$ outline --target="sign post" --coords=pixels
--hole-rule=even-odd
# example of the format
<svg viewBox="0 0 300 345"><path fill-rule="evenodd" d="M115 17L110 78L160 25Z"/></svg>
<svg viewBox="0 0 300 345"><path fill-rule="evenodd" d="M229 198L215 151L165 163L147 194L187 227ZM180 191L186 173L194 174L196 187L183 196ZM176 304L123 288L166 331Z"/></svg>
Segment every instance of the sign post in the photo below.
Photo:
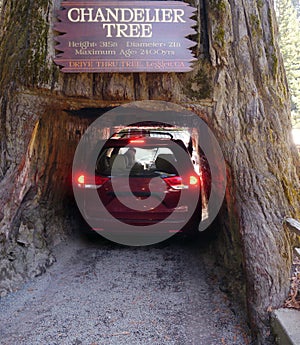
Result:
<svg viewBox="0 0 300 345"><path fill-rule="evenodd" d="M196 43L185 37L194 33L194 29L190 28L196 23L191 18L195 9L186 3L178 1L74 1L62 2L62 8L58 14L58 21L53 28L61 34L55 37L58 44L55 48L59 52L54 60L56 64L62 66L62 72L71 73L90 72L94 73L105 72L187 72L192 69L191 64L195 60L190 49Z"/></svg>

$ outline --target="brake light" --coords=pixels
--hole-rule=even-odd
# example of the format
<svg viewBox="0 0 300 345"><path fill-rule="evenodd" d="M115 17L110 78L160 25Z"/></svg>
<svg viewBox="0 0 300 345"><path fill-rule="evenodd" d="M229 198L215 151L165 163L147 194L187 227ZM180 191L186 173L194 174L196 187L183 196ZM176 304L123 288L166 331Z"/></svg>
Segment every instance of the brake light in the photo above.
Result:
<svg viewBox="0 0 300 345"><path fill-rule="evenodd" d="M145 140L141 139L134 139L129 141L131 142L129 143L145 143Z"/></svg>
<svg viewBox="0 0 300 345"><path fill-rule="evenodd" d="M192 175L189 177L189 184L192 185L197 185L199 180L196 176Z"/></svg>
<svg viewBox="0 0 300 345"><path fill-rule="evenodd" d="M80 175L77 180L78 184L84 184L85 180L85 176L84 175Z"/></svg>
<svg viewBox="0 0 300 345"><path fill-rule="evenodd" d="M164 181L172 188L178 190L187 189L190 187L188 186L194 187L198 185L199 183L199 179L198 177L194 175L190 175L188 179L187 180L189 184L189 185L183 183L182 179L180 176L176 176L168 177L164 178Z"/></svg>
<svg viewBox="0 0 300 345"><path fill-rule="evenodd" d="M77 178L77 184L79 188L95 189L101 187L104 183L108 181L109 179L108 177L94 176L90 176L82 174Z"/></svg>
<svg viewBox="0 0 300 345"><path fill-rule="evenodd" d="M164 181L172 188L177 190L188 189L189 187L188 185L184 185L182 182L182 178L179 176L171 176L173 177L168 177L164 178Z"/></svg>

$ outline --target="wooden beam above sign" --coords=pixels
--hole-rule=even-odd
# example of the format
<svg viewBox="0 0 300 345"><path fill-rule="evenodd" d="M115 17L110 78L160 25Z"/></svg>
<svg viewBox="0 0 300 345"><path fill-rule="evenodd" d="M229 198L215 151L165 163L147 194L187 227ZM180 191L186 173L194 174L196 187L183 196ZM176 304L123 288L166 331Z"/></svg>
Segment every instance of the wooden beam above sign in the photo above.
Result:
<svg viewBox="0 0 300 345"><path fill-rule="evenodd" d="M93 73L110 72L187 72L192 69L192 63L195 59L190 48L197 44L186 37L195 33L193 28L195 21L191 19L196 9L188 4L180 1L94 1L75 1L61 2L62 9L58 11L58 21L53 28L60 34L55 39L58 43L55 47L58 52L54 61L62 67L62 72L73 73L89 72Z"/></svg>

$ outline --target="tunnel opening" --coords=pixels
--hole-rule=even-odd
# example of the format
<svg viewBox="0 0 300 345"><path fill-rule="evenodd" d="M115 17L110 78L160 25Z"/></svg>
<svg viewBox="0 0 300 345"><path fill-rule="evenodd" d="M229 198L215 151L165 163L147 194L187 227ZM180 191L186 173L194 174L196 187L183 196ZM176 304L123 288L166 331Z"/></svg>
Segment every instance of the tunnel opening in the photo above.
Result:
<svg viewBox="0 0 300 345"><path fill-rule="evenodd" d="M66 236L75 236L78 232L78 227L86 226L75 202L72 185L72 165L75 151L80 140L89 126L105 113L115 108L114 106L96 107L78 107L71 109L64 107L49 108L37 123L37 132L34 138L31 160L30 177L33 183L27 194L25 204L29 205L34 199L38 199L40 216L43 220L44 226L43 235L50 246L57 243ZM181 127L190 135L185 144L190 147L193 161L199 173L205 174L204 180L208 181L210 177L209 167L199 144L199 135L190 118L186 117L182 120ZM141 112L135 110L134 117L131 110L110 123L106 123L106 127L101 128L98 139L106 140L114 133L124 128L124 121L145 128L145 113L147 118L151 118L151 111ZM25 218L29 218L33 208L29 206L29 210L23 212L22 217L16 217L14 233L17 237L21 225ZM209 184L201 184L202 190L202 202L205 207L209 196ZM167 124L174 126L174 121L164 111L162 117ZM205 170L201 170L200 165L205 166Z"/></svg>

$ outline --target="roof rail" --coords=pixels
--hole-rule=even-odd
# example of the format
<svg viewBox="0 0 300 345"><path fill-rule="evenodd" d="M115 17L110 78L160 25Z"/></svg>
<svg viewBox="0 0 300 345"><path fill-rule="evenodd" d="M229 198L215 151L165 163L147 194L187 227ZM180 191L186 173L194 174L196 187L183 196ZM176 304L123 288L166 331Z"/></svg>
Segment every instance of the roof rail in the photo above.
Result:
<svg viewBox="0 0 300 345"><path fill-rule="evenodd" d="M145 129L134 129L132 130L128 129L130 130L122 130L119 132L112 134L110 138L123 138L135 136L135 137L139 135L140 136L146 136L150 137L153 134L158 136L156 137L163 137L167 136L171 139L173 139L173 135L171 133L167 132Z"/></svg>

